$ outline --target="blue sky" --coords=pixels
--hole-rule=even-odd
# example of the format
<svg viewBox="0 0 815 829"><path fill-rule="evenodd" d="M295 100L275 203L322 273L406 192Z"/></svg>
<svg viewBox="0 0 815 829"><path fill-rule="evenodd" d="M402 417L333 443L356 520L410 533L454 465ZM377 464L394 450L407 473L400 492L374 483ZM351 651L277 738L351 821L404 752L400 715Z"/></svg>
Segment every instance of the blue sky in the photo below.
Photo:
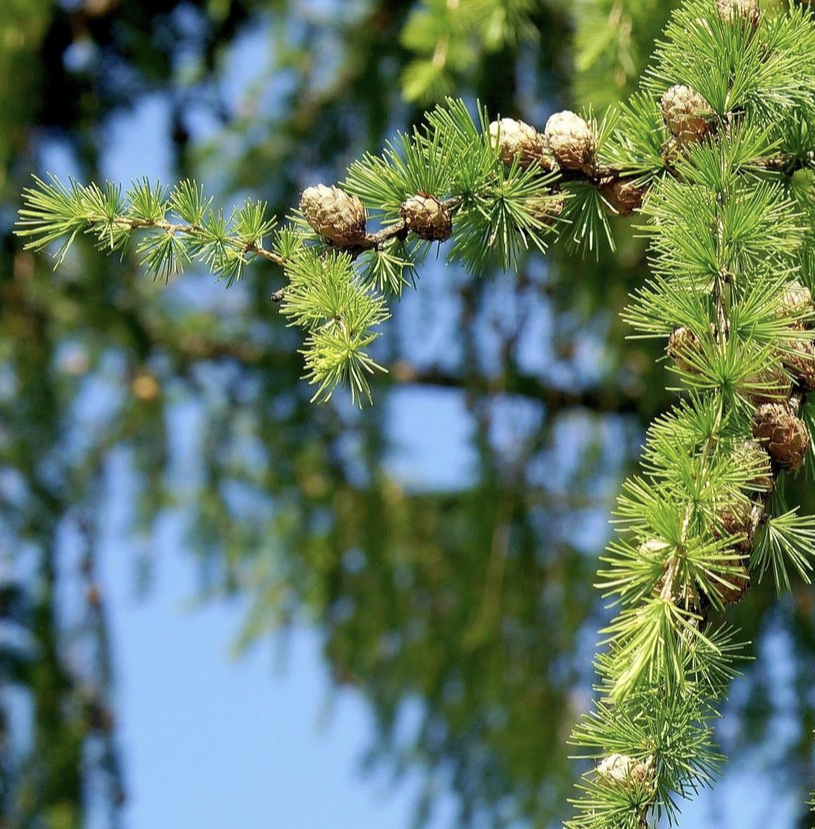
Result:
<svg viewBox="0 0 815 829"><path fill-rule="evenodd" d="M417 781L394 788L384 777L362 778L358 762L370 739L372 722L366 705L357 692L333 689L320 655L318 632L302 626L259 645L237 658L231 652L244 612L239 603L211 602L196 606L194 561L185 557L171 527L157 539L157 548L164 552L156 562L155 584L146 597L135 596L134 557L116 542L105 547L102 578L106 586L117 672L117 710L128 790L126 825L131 829L152 829L165 826L207 828L363 829L376 826L408 829ZM448 825L440 819L434 826Z"/></svg>

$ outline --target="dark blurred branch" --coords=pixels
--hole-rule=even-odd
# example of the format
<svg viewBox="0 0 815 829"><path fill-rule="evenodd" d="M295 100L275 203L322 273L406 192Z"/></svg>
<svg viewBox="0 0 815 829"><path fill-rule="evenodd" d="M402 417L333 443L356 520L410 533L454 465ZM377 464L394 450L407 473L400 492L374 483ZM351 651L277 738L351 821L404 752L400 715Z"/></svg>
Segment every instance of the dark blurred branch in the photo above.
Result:
<svg viewBox="0 0 815 829"><path fill-rule="evenodd" d="M422 385L465 390L482 394L503 394L516 395L541 402L550 411L583 408L600 413L630 414L649 418L655 414L634 390L630 390L622 385L571 390L549 385L538 376L514 370L492 377L469 373L466 377L436 366L421 368L403 359L390 366L390 377L398 386ZM168 326L160 325L140 315L138 319L130 319L131 326L135 324L144 329L146 337L158 348L166 350L182 366L188 367L200 361L235 360L248 368L278 363L282 354L261 344L245 340L236 340L198 333L177 334ZM125 315L134 316L131 309Z"/></svg>
<svg viewBox="0 0 815 829"><path fill-rule="evenodd" d="M425 385L452 388L461 388L489 394L513 394L540 401L551 411L578 407L600 412L623 414L642 414L642 403L639 396L622 388L591 388L576 390L569 390L547 385L537 376L524 373L507 374L496 377L478 377L470 375L466 380L458 375L435 366L421 369L405 361L399 361L390 368L391 378L399 385Z"/></svg>
<svg viewBox="0 0 815 829"><path fill-rule="evenodd" d="M85 699L85 723L90 735L95 735L99 740L101 748L99 767L104 774L104 783L107 789L106 803L109 811L109 826L116 826L119 821L119 808L125 801L124 779L117 739L116 720L113 708L113 663L111 641L103 591L100 585L97 562L98 556L98 513L88 505L77 517L77 526L83 549L80 564L86 607L85 633L92 648L88 693ZM97 487L101 481L102 470L97 465L96 474Z"/></svg>
<svg viewBox="0 0 815 829"><path fill-rule="evenodd" d="M516 395L541 402L550 411L583 408L600 413L632 414L648 418L655 413L644 409L643 402L638 394L621 386L570 390L548 385L536 375L514 372L495 377L471 375L464 377L436 366L420 368L406 361L399 361L390 367L390 376L397 385L424 385L445 388L463 389L482 394L502 394ZM170 342L167 329L157 330L153 332L155 343L169 351L180 363L193 363L197 361L231 359L247 366L267 365L280 359L280 353L271 353L261 345L248 342L221 340L199 335L187 335Z"/></svg>

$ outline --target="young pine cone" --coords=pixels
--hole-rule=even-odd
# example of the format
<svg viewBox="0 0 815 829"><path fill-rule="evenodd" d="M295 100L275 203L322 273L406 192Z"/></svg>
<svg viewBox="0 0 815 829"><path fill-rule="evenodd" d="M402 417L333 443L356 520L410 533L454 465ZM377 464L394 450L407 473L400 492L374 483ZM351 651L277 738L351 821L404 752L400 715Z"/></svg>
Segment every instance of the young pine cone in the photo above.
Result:
<svg viewBox="0 0 815 829"><path fill-rule="evenodd" d="M808 393L815 390L815 340L793 340L786 344L789 351L782 354L782 361L786 369L793 377L797 386L803 391Z"/></svg>
<svg viewBox="0 0 815 829"><path fill-rule="evenodd" d="M625 217L629 216L635 211L641 207L646 190L644 186L638 186L634 180L613 178L600 183L599 191L605 202L604 209L610 214Z"/></svg>
<svg viewBox="0 0 815 829"><path fill-rule="evenodd" d="M779 310L779 316L783 316L788 315L792 316L813 314L813 299L810 290L798 280L794 280L786 286L781 297L781 304Z"/></svg>
<svg viewBox="0 0 815 829"><path fill-rule="evenodd" d="M753 30L757 28L761 18L761 12L757 0L715 0L715 9L720 18L728 22L733 23L742 20L747 21Z"/></svg>
<svg viewBox="0 0 815 829"><path fill-rule="evenodd" d="M335 186L328 187L321 184L304 189L300 202L300 209L309 225L321 236L340 247L354 246L365 238L366 211L360 199L355 195L349 194Z"/></svg>
<svg viewBox="0 0 815 829"><path fill-rule="evenodd" d="M593 172L596 148L596 139L590 126L584 119L569 110L553 114L548 120L545 129L545 137L550 150L558 164L564 169L579 171L589 175Z"/></svg>
<svg viewBox="0 0 815 829"><path fill-rule="evenodd" d="M786 372L780 367L767 368L745 379L745 383L753 387L744 389L744 396L755 406L760 406L761 404L782 402L788 398L792 389L792 381Z"/></svg>
<svg viewBox="0 0 815 829"><path fill-rule="evenodd" d="M725 604L734 604L741 600L748 590L750 583L750 574L746 564L740 562L736 564L731 572L717 574L720 581L716 580L716 591L719 599Z"/></svg>
<svg viewBox="0 0 815 829"><path fill-rule="evenodd" d="M547 154L544 136L531 126L523 121L508 118L504 118L499 121L494 121L489 124L489 133L492 144L498 148L501 160L505 165L510 166L517 156L519 165L523 170L530 166L536 160L545 171L552 170L553 163L552 158Z"/></svg>
<svg viewBox="0 0 815 829"><path fill-rule="evenodd" d="M407 199L400 207L400 213L409 229L422 239L429 241L443 241L450 237L452 230L452 220L448 209L438 200L433 196L417 194Z"/></svg>
<svg viewBox="0 0 815 829"><path fill-rule="evenodd" d="M664 165L669 168L673 168L682 155L682 150L680 144L674 136L670 135L666 142L662 146L662 160Z"/></svg>
<svg viewBox="0 0 815 829"><path fill-rule="evenodd" d="M676 367L687 373L694 374L699 374L698 361L702 354L701 343L696 334L688 328L681 326L673 330L669 337L666 352L675 361Z"/></svg>
<svg viewBox="0 0 815 829"><path fill-rule="evenodd" d="M701 95L689 87L681 85L676 85L669 88L662 96L661 103L663 117L669 130L680 145L685 145L701 141L710 130L710 120L713 114L711 107Z"/></svg>
<svg viewBox="0 0 815 829"><path fill-rule="evenodd" d="M772 492L774 488L774 480L770 458L767 452L757 440L743 440L736 443L732 446L731 455L735 462L742 468L748 468L755 471L755 476L749 481L749 489L759 495Z"/></svg>
<svg viewBox="0 0 815 829"><path fill-rule="evenodd" d="M809 445L810 437L804 422L795 416L787 402L781 403L766 403L758 407L754 416L752 430L754 435L763 445L776 465L784 469L797 469L803 464Z"/></svg>
<svg viewBox="0 0 815 829"><path fill-rule="evenodd" d="M738 540L733 543L738 552L749 553L752 549L754 536L757 524L761 517L763 510L754 504L740 502L735 504L721 507L716 512L717 523L711 528L715 538L720 538L724 535L731 536L737 536Z"/></svg>
<svg viewBox="0 0 815 829"><path fill-rule="evenodd" d="M527 200L525 205L531 215L544 225L553 225L558 218L563 212L565 200L563 196L559 194L554 194L550 196L541 196Z"/></svg>
<svg viewBox="0 0 815 829"><path fill-rule="evenodd" d="M648 787L653 783L654 775L653 758L650 757L644 761L639 761L629 756L614 753L603 759L596 768L598 779L604 782L624 786L630 785Z"/></svg>

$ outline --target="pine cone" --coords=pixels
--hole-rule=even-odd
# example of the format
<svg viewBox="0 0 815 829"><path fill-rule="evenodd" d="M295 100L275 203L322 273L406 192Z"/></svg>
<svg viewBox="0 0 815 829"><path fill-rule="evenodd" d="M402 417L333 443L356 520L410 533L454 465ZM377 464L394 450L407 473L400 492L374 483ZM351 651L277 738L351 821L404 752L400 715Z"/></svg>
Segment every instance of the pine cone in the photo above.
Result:
<svg viewBox="0 0 815 829"><path fill-rule="evenodd" d="M549 197L545 197L541 196L536 198L527 200L525 206L532 216L545 225L552 225L562 213L564 206L565 200L562 195L557 194Z"/></svg>
<svg viewBox="0 0 815 829"><path fill-rule="evenodd" d="M785 347L790 350L782 353L781 358L785 367L792 375L798 387L807 393L815 390L815 340L793 340L786 342Z"/></svg>
<svg viewBox="0 0 815 829"><path fill-rule="evenodd" d="M606 203L604 207L608 213L625 217L630 215L641 207L645 193L647 188L636 184L635 180L629 179L619 179L613 178L600 183L599 191Z"/></svg>
<svg viewBox="0 0 815 829"><path fill-rule="evenodd" d="M542 168L547 171L552 169L553 159L547 154L544 136L533 127L522 121L509 118L504 118L499 121L494 121L489 124L489 133L492 144L498 147L501 160L505 165L510 166L517 156L519 165L523 170L528 167L536 160Z"/></svg>
<svg viewBox="0 0 815 829"><path fill-rule="evenodd" d="M355 195L349 194L337 187L319 184L305 189L302 194L300 202L300 209L309 225L321 236L340 247L354 246L365 238L366 211L360 199Z"/></svg>
<svg viewBox="0 0 815 829"><path fill-rule="evenodd" d="M671 87L663 94L661 102L663 116L668 129L680 145L684 145L700 141L710 131L710 120L713 115L713 111L705 99L698 93L689 87L681 85L676 85Z"/></svg>
<svg viewBox="0 0 815 829"><path fill-rule="evenodd" d="M780 315L800 315L813 312L813 299L810 290L799 281L795 280L788 284L785 288L781 298Z"/></svg>
<svg viewBox="0 0 815 829"><path fill-rule="evenodd" d="M452 221L448 208L433 196L417 194L407 199L400 207L400 213L409 229L422 239L429 241L444 241L452 235Z"/></svg>
<svg viewBox="0 0 815 829"><path fill-rule="evenodd" d="M701 354L701 342L694 332L681 325L670 334L666 349L667 355L674 359L676 366L685 373L698 374L699 370L691 361L697 359Z"/></svg>
<svg viewBox="0 0 815 829"><path fill-rule="evenodd" d="M810 438L805 423L794 415L789 404L785 403L765 403L757 408L752 425L753 435L762 443L777 466L786 469L798 469L803 463L809 446Z"/></svg>
<svg viewBox="0 0 815 829"><path fill-rule="evenodd" d="M632 784L636 786L650 787L654 780L653 758L649 757L644 761L639 761L631 757L614 753L603 759L596 768L597 775L600 780L611 784L626 786Z"/></svg>
<svg viewBox="0 0 815 829"><path fill-rule="evenodd" d="M748 22L754 31L758 27L761 17L761 12L757 0L715 0L715 9L720 18L731 23L741 20Z"/></svg>
<svg viewBox="0 0 815 829"><path fill-rule="evenodd" d="M754 389L744 389L745 396L755 407L765 403L776 403L785 401L789 396L792 389L792 381L784 370L779 367L765 369L757 374L749 377L744 382L748 384L760 384L764 388Z"/></svg>
<svg viewBox="0 0 815 829"><path fill-rule="evenodd" d="M786 347L795 353L782 353L782 362L793 378L798 390L807 393L815 391L815 340L795 340L787 342Z"/></svg>
<svg viewBox="0 0 815 829"><path fill-rule="evenodd" d="M761 510L754 511L754 506L747 503L739 502L732 505L725 506L717 510L716 514L718 523L711 528L714 537L719 538L723 535L738 536L739 540L735 542L735 547L738 551L747 553L751 551L757 521L761 515Z"/></svg>
<svg viewBox="0 0 815 829"><path fill-rule="evenodd" d="M675 137L671 134L666 142L662 146L662 160L664 165L669 168L673 168L678 160L682 155L682 151L680 145Z"/></svg>
<svg viewBox="0 0 815 829"><path fill-rule="evenodd" d="M584 119L569 110L553 114L547 121L545 135L548 146L558 164L564 169L581 171L589 176L594 168L594 157L596 150L596 139L590 126Z"/></svg>
<svg viewBox="0 0 815 829"><path fill-rule="evenodd" d="M738 602L746 593L750 584L750 574L746 564L740 562L734 566L731 559L727 564L734 567L734 570L728 573L721 573L717 576L726 583L716 582L716 591L719 599L725 604L733 604Z"/></svg>
<svg viewBox="0 0 815 829"><path fill-rule="evenodd" d="M756 470L756 475L749 483L761 493L770 492L774 489L774 479L772 473L771 461L767 452L757 440L744 440L734 444L732 448L732 455L735 461L742 467L746 466Z"/></svg>

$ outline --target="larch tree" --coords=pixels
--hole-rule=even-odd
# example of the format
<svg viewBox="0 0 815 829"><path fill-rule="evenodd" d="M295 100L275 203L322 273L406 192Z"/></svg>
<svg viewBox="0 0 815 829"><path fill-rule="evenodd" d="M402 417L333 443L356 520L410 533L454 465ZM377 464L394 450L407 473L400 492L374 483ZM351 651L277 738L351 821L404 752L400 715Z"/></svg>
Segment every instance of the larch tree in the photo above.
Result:
<svg viewBox="0 0 815 829"><path fill-rule="evenodd" d="M126 187L41 177L26 188L16 227L28 250L51 252L58 266L69 264L76 243L90 238L98 251L123 256L132 250L144 271L162 283L195 264L232 286L259 260L271 266L278 282L268 293L285 326L298 330L301 370L318 420L322 404L344 395L361 407L374 403L378 388L415 370L386 360L391 310L439 254L481 286L496 270L522 278L531 252L554 250L580 273L580 261L613 244L623 218L647 241L648 278L636 287L622 316L632 338L654 339L669 370L670 407L652 416L637 472L624 481L613 515L614 536L602 556L595 582L613 611L601 629L593 703L578 719L569 742L587 765L572 801L571 829L633 829L676 821L682 800L714 782L723 760L712 730L733 680L744 667L748 645L731 606L752 601L749 586L768 580L780 594L810 579L815 522L795 501L795 481L813 479L815 412L807 397L815 388L815 304L815 24L806 6L761 9L755 0L688 0L671 16L637 90L618 103L608 94L580 114L562 109L537 126L458 98L447 98L409 132L397 132L379 153L366 152L350 164L342 181L308 185L288 214L273 216L264 200L247 199L230 212L218 207L198 182L186 178L170 188L144 178ZM467 42L444 14L429 4L408 21L403 40L417 54L402 78L406 95L419 102L450 90L450 74L467 65ZM524 32L529 3L479 3L475 24L502 46L511 32ZM598 50L588 27L579 31L586 66L611 57L623 89L631 77L622 48ZM324 486L315 473L294 478L319 498ZM343 529L349 548L365 523L362 512ZM469 627L470 642L493 635L486 629ZM154 391L145 372L140 392L149 403ZM230 356L252 361L252 345ZM345 502L349 516L358 505L350 495Z"/></svg>

